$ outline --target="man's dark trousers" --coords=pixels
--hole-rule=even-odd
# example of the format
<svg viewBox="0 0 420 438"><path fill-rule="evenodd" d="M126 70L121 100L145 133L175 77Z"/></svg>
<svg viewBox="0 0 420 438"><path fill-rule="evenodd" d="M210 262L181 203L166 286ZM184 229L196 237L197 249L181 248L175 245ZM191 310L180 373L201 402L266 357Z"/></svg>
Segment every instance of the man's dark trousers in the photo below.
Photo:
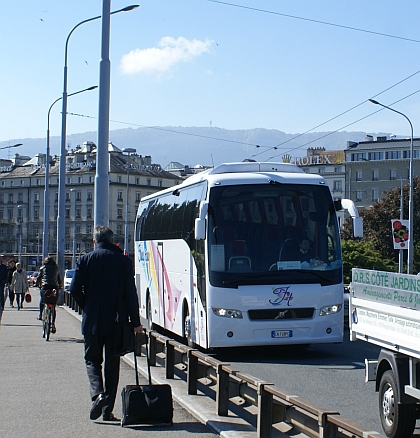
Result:
<svg viewBox="0 0 420 438"><path fill-rule="evenodd" d="M93 401L97 395L102 393L106 395L107 399L107 405L103 410L102 414L112 413L114 407L117 391L119 379L120 357L112 355L111 349L112 336L94 335L85 335L84 339L85 353L84 357L88 376L90 384L90 394ZM103 381L102 374L103 352L105 347L104 375L105 387Z"/></svg>

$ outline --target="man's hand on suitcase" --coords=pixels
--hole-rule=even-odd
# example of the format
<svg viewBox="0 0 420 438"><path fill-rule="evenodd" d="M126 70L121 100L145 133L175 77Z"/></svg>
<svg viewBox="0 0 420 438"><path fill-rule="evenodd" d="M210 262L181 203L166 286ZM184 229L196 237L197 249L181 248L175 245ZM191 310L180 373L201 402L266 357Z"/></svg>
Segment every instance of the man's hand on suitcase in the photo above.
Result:
<svg viewBox="0 0 420 438"><path fill-rule="evenodd" d="M137 327L134 327L133 329L134 333L142 333L143 331L143 326L141 325Z"/></svg>

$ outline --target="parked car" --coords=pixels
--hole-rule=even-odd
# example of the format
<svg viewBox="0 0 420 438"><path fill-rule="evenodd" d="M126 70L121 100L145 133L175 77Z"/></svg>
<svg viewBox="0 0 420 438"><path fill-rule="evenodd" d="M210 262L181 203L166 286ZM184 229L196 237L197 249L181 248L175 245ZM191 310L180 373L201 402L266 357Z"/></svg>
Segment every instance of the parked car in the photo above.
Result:
<svg viewBox="0 0 420 438"><path fill-rule="evenodd" d="M74 275L75 269L68 269L65 271L64 278L64 289L67 293L69 290L72 279Z"/></svg>
<svg viewBox="0 0 420 438"><path fill-rule="evenodd" d="M39 271L34 271L28 279L28 282L30 286L35 286L37 280L38 274L39 276Z"/></svg>
<svg viewBox="0 0 420 438"><path fill-rule="evenodd" d="M30 278L34 272L35 271L27 271L27 279L29 283L30 279Z"/></svg>

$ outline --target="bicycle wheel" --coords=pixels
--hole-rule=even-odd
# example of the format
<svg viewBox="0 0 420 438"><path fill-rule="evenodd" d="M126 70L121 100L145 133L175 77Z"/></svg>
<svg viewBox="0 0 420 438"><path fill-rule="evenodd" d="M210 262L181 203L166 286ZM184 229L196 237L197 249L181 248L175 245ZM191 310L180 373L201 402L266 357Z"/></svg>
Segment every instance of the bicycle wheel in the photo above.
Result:
<svg viewBox="0 0 420 438"><path fill-rule="evenodd" d="M46 328L46 341L49 341L50 337L51 330L52 324L52 309L48 304L47 306L46 305L47 309Z"/></svg>
<svg viewBox="0 0 420 438"><path fill-rule="evenodd" d="M46 310L47 306L45 304L42 313L42 337L44 338L46 337L47 329L47 312Z"/></svg>

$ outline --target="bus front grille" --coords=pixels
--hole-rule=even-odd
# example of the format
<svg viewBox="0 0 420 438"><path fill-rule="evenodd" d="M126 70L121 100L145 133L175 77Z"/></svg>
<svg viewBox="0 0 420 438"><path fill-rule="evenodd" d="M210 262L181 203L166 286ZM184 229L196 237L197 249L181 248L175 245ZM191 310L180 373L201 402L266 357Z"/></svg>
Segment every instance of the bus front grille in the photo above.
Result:
<svg viewBox="0 0 420 438"><path fill-rule="evenodd" d="M287 309L281 308L283 309L261 309L249 310L248 313L250 320L275 320L298 319L308 319L313 317L314 312L314 308L299 308Z"/></svg>

